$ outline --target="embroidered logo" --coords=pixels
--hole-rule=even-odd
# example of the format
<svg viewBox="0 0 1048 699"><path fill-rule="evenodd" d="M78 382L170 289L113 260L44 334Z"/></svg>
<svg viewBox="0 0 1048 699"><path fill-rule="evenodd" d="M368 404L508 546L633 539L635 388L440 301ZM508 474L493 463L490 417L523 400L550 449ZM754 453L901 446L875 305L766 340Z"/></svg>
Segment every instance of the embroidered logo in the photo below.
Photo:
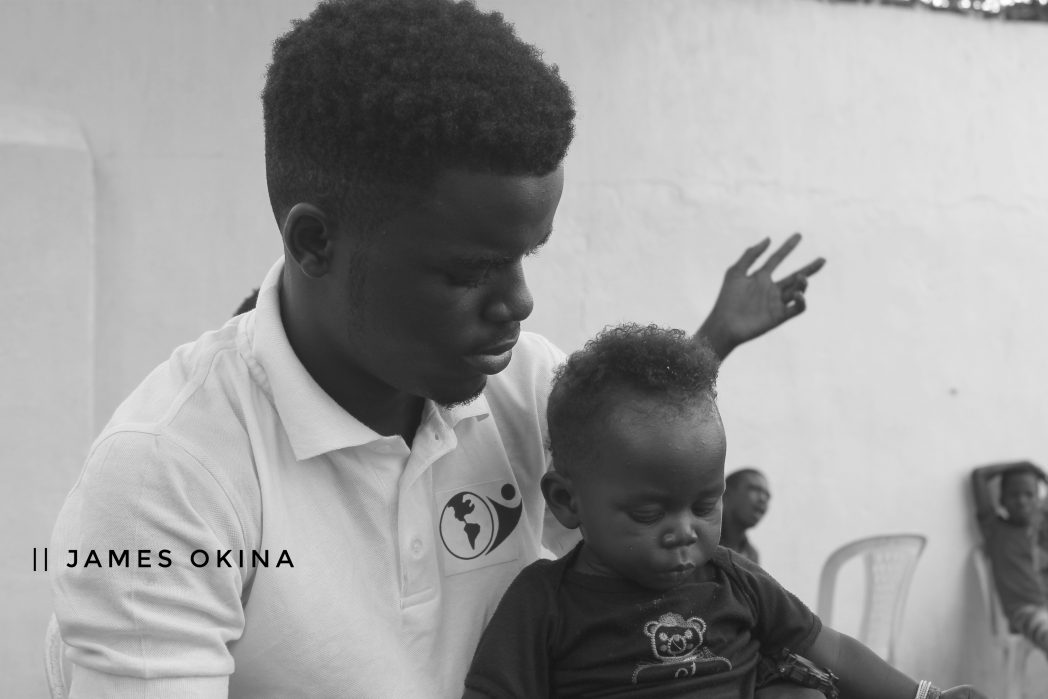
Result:
<svg viewBox="0 0 1048 699"><path fill-rule="evenodd" d="M681 614L668 613L662 615L659 619L645 624L644 633L648 638L651 652L657 662L639 662L633 674L633 683L685 678L731 670L731 662L725 658L713 655L711 651L703 645L707 624L699 617L684 618Z"/></svg>
<svg viewBox="0 0 1048 699"><path fill-rule="evenodd" d="M523 505L517 497L516 487L507 482L499 490L502 502L491 496L486 497L468 490L456 492L447 500L442 509L439 526L441 539L446 550L456 559L467 561L492 554L511 534L520 520Z"/></svg>

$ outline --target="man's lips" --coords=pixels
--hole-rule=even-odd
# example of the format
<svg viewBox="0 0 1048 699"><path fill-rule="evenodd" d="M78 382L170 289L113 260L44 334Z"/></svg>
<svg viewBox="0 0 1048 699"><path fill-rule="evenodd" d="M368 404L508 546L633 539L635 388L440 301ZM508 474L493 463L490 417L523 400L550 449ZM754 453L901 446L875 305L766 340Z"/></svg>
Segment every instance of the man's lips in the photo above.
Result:
<svg viewBox="0 0 1048 699"><path fill-rule="evenodd" d="M519 339L519 330L512 334L498 339L474 351L473 354L480 355L500 355L512 350Z"/></svg>
<svg viewBox="0 0 1048 699"><path fill-rule="evenodd" d="M513 349L516 343L516 339L507 341L481 349L474 353L478 355L501 355Z"/></svg>
<svg viewBox="0 0 1048 699"><path fill-rule="evenodd" d="M466 357L467 362L477 370L484 374L491 375L497 374L507 367L512 357L512 351L518 339L518 334L508 339L503 339L477 350Z"/></svg>

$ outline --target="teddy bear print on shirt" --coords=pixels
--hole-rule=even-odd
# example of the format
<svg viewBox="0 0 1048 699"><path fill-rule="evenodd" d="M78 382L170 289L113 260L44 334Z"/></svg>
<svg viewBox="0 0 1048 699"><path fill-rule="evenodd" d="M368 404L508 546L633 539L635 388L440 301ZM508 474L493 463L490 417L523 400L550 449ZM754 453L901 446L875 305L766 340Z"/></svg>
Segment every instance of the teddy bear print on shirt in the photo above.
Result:
<svg viewBox="0 0 1048 699"><path fill-rule="evenodd" d="M681 614L665 613L658 620L645 623L644 632L650 643L650 648L656 662L639 662L633 674L633 683L685 678L731 670L732 666L728 659L714 655L702 645L707 626L703 619L696 617L684 618Z"/></svg>

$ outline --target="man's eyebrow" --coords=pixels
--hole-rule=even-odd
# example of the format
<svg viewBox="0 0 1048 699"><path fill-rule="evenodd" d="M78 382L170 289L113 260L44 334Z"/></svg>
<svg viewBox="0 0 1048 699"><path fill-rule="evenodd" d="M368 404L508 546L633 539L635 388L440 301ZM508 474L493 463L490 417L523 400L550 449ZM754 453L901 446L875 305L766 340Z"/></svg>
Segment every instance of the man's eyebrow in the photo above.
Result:
<svg viewBox="0 0 1048 699"><path fill-rule="evenodd" d="M479 269L484 268L504 266L513 263L517 258L509 255L489 254L490 255L481 254L477 255L456 257L453 263L459 266L467 268L474 268ZM537 253L550 239L554 229L550 227L541 241L525 252L523 256L528 256Z"/></svg>

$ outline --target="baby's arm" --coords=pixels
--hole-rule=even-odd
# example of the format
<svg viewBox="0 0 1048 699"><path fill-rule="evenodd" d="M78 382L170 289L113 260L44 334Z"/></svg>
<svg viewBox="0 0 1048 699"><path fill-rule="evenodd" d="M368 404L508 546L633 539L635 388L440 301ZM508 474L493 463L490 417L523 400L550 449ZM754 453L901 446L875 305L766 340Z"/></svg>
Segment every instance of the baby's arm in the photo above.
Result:
<svg viewBox="0 0 1048 699"><path fill-rule="evenodd" d="M851 637L824 626L814 642L804 655L817 665L830 669L839 679L838 685L843 699L915 699L919 683L893 667L864 645ZM977 690L968 686L959 686L942 692L943 699L987 699Z"/></svg>
<svg viewBox="0 0 1048 699"><path fill-rule="evenodd" d="M781 682L755 690L754 699L825 699L825 695L820 690L789 683Z"/></svg>

